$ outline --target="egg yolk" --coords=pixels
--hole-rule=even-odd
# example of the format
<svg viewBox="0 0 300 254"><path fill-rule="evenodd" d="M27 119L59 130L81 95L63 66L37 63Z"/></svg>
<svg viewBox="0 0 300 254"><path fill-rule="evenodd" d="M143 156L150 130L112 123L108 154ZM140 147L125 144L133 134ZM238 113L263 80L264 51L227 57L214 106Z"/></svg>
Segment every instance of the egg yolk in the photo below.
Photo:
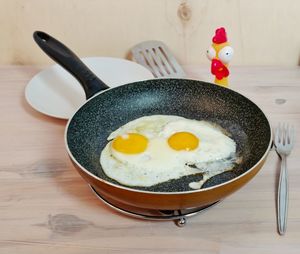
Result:
<svg viewBox="0 0 300 254"><path fill-rule="evenodd" d="M136 154L144 152L146 149L148 144L148 140L145 136L135 133L129 133L115 138L112 143L112 146L116 151L127 154Z"/></svg>
<svg viewBox="0 0 300 254"><path fill-rule="evenodd" d="M168 142L169 146L175 150L179 151L182 150L189 151L193 150L197 148L199 144L199 140L196 136L191 133L187 132L178 132L169 137Z"/></svg>

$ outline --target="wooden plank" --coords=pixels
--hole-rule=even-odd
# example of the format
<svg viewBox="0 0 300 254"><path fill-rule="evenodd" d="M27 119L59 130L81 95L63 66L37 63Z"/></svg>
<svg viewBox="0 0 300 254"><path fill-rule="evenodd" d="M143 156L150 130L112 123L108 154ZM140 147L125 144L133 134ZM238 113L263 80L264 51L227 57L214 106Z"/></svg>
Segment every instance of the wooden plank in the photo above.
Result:
<svg viewBox="0 0 300 254"><path fill-rule="evenodd" d="M0 12L1 33L0 56L0 64L32 64L51 63L52 61L37 47L32 38L32 33L36 30L44 30L61 40L81 56L106 56L125 57L132 46L144 40L160 40L164 41L182 64L208 64L205 53L210 44L216 28L223 26L227 27L229 40L235 50L235 55L232 63L239 65L298 65L300 36L297 30L300 19L298 13L300 2L296 0L268 0L262 1L254 0L250 3L240 0L153 0L130 0L122 1L100 0L96 1L66 0L43 1L33 0L0 0L1 7Z"/></svg>

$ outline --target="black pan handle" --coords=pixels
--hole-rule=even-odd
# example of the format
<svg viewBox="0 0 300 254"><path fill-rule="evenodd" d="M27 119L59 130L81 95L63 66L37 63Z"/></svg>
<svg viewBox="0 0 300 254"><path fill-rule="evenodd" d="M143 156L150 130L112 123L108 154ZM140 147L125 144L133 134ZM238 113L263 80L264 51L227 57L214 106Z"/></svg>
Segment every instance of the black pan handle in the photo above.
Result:
<svg viewBox="0 0 300 254"><path fill-rule="evenodd" d="M44 52L51 58L65 69L75 77L80 83L84 89L87 99L91 97L95 94L105 89L109 88L106 84L97 77L70 49L60 42L46 33L40 31L36 31L32 34L35 41Z"/></svg>

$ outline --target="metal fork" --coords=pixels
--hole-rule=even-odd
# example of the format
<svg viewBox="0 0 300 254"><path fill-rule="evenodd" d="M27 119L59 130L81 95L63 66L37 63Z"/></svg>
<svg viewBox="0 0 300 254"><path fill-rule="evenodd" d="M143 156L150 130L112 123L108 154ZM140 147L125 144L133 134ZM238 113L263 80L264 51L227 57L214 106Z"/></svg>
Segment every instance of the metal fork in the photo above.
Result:
<svg viewBox="0 0 300 254"><path fill-rule="evenodd" d="M293 147L294 143L294 128L289 126L288 124L279 124L275 132L275 138L274 142L276 147L277 152L281 158L281 166L279 182L278 190L277 203L277 216L278 230L280 235L284 235L286 231L287 223L288 201L288 184L287 161L287 157L290 153Z"/></svg>
<svg viewBox="0 0 300 254"><path fill-rule="evenodd" d="M184 78L186 75L184 71L168 48L163 42L159 41L144 41L134 46L131 50L132 55L134 60L145 67L152 72L155 78Z"/></svg>

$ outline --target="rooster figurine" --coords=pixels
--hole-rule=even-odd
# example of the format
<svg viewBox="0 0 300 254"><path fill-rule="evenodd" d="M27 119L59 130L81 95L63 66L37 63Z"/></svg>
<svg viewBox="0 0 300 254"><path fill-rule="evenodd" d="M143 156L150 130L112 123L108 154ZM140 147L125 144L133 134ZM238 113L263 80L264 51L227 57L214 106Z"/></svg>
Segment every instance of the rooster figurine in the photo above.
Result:
<svg viewBox="0 0 300 254"><path fill-rule="evenodd" d="M227 37L226 33L225 28L221 27L222 28L218 28L215 32L215 35L212 40L212 45L207 51L207 56L211 62L211 72L215 77L215 83L222 86L227 87L228 85L228 79L229 73L228 64L232 58L234 52L232 47L230 47L227 41Z"/></svg>

